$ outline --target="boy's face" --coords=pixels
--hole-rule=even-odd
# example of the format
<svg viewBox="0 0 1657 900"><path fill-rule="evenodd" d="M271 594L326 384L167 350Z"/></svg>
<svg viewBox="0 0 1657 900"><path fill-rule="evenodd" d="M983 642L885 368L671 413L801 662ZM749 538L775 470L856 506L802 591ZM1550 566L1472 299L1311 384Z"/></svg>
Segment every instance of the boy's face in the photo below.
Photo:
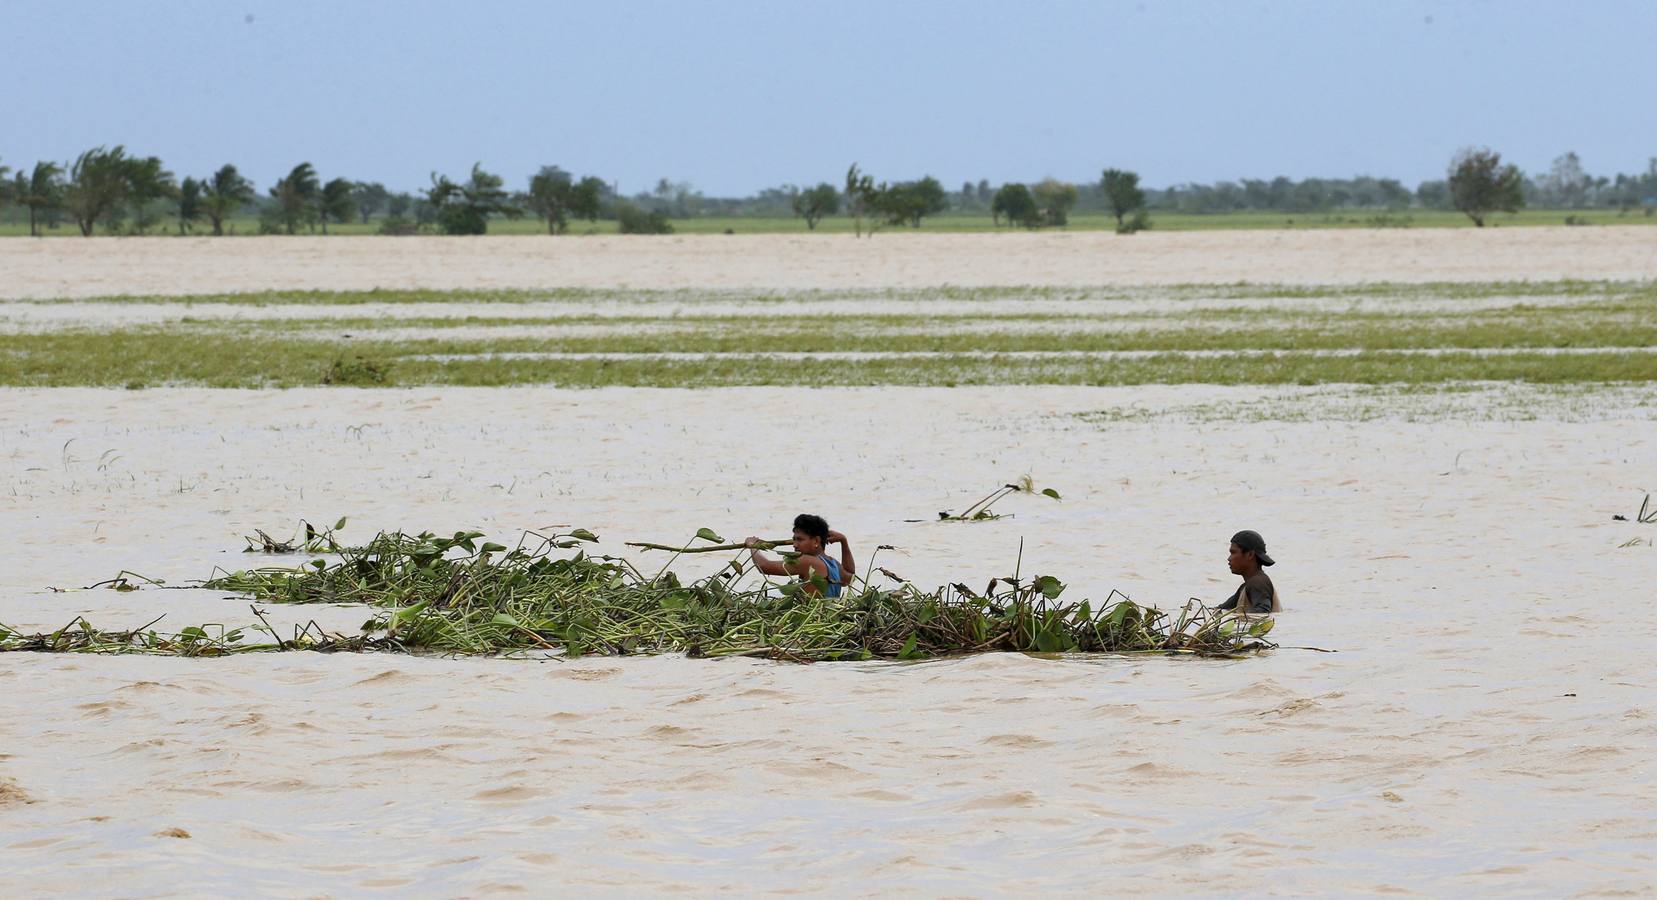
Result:
<svg viewBox="0 0 1657 900"><path fill-rule="evenodd" d="M1239 575L1249 570L1249 563L1252 558L1252 553L1241 549L1233 542L1229 545L1228 558L1228 565L1231 572Z"/></svg>
<svg viewBox="0 0 1657 900"><path fill-rule="evenodd" d="M798 529L794 529L792 536L795 552L807 555L818 555L822 553L823 547L821 539L809 535Z"/></svg>

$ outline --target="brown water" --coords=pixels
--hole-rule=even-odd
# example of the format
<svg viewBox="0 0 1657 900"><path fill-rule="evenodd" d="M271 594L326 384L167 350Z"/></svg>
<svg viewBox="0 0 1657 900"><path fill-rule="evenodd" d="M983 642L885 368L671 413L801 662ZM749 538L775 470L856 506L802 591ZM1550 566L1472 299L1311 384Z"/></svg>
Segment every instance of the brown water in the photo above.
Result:
<svg viewBox="0 0 1657 900"><path fill-rule="evenodd" d="M915 664L791 664L673 657L544 661L293 654L198 660L9 654L0 658L0 849L14 890L128 895L418 893L913 890L929 894L1207 890L1211 892L1650 893L1657 854L1656 704L1651 697L1657 526L1627 522L1657 472L1650 388L1575 400L1519 389L1407 399L1384 419L1360 422L1318 391L1198 388L1045 388L782 390L0 391L0 512L13 543L0 576L0 622L50 629L83 612L104 627L248 621L247 602L207 591L46 591L89 584L124 568L173 582L270 560L235 552L255 527L287 537L297 519L352 518L343 536L362 539L378 528L483 529L496 536L556 523L590 526L606 540L680 538L707 524L730 536L772 530L809 508L849 535L866 568L875 543L900 545L875 561L925 584L1006 575L1024 538L1024 570L1062 576L1076 597L1117 589L1161 605L1226 593L1225 540L1239 527L1266 534L1287 606L1276 635L1290 648L1245 661L995 655ZM920 522L1026 472L1065 500L1015 496L999 507L1014 517L978 525ZM1307 421L1257 425L1157 413L1196 404L1294 406ZM268 607L276 619L355 629L361 609ZM1107 409L1150 417L1100 425L1070 414Z"/></svg>
<svg viewBox="0 0 1657 900"><path fill-rule="evenodd" d="M844 234L682 235L662 237L611 236L380 237L110 238L0 241L0 298L207 294L285 289L336 290L411 289L469 290L575 288L658 290L758 289L769 290L1015 286L1087 287L1118 285L1399 282L1648 279L1657 277L1657 231L1646 227L1561 227L1150 232L1123 237L1106 232L943 233L891 231L863 241Z"/></svg>

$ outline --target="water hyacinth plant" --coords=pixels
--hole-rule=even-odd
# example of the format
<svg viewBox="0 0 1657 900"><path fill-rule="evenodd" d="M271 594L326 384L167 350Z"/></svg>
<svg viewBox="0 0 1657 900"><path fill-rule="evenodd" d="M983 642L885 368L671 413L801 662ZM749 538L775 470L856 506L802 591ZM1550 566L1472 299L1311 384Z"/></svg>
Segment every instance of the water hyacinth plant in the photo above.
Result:
<svg viewBox="0 0 1657 900"><path fill-rule="evenodd" d="M1266 638L1273 621L1221 615L1193 601L1173 616L1113 592L1103 603L1060 601L1066 586L1052 576L996 578L981 592L959 583L925 591L871 562L871 568L893 583L879 587L861 578L834 599L798 583L767 584L738 557L714 574L687 582L666 568L648 575L626 559L587 553L596 536L582 528L563 533L526 533L513 548L483 540L480 532L457 532L452 535L381 533L360 548L342 548L338 562L317 559L297 569L267 568L217 574L206 587L244 593L262 603L356 603L374 610L359 636L329 635L312 623L283 638L267 623L246 628L268 639L256 644L242 642L243 635L190 630L189 656L261 650L379 651L474 655L549 652L567 655L681 652L693 657L750 656L793 661L915 659L978 652L1145 652L1235 656L1275 647ZM0 629L0 650L78 650L176 653L180 638L151 632L98 632L82 620L50 637Z"/></svg>

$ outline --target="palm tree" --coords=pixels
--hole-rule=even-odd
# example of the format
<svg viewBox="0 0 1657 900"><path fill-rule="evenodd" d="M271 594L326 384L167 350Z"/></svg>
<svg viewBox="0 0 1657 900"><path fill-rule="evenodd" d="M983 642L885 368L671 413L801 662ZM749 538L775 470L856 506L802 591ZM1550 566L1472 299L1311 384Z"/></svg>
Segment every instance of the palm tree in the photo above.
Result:
<svg viewBox="0 0 1657 900"><path fill-rule="evenodd" d="M40 213L58 208L63 202L63 185L59 179L63 171L59 165L53 162L41 161L36 163L31 174L27 175L21 171L16 173L14 184L13 200L29 208L30 236L39 236L37 220Z"/></svg>
<svg viewBox="0 0 1657 900"><path fill-rule="evenodd" d="M390 193L382 183L357 182L353 185L352 198L357 208L357 213L363 223L368 223L374 213L386 207L390 198Z"/></svg>
<svg viewBox="0 0 1657 900"><path fill-rule="evenodd" d="M203 214L202 203L202 190L203 184L192 177L187 177L180 183L176 199L180 236L186 234L190 225L201 218Z"/></svg>
<svg viewBox="0 0 1657 900"><path fill-rule="evenodd" d="M310 163L302 162L294 168L270 190L271 196L277 201L280 213L288 234L293 235L300 221L309 221L314 212L315 201L321 190L317 174Z"/></svg>
<svg viewBox="0 0 1657 900"><path fill-rule="evenodd" d="M531 178L529 191L526 200L526 205L547 223L548 233L555 235L567 230L570 201L574 186L571 174L555 166L545 166Z"/></svg>
<svg viewBox="0 0 1657 900"><path fill-rule="evenodd" d="M486 234L488 215L500 214L512 219L523 216L523 210L512 203L512 198L503 188L503 180L498 176L482 170L480 164L475 164L466 183L458 184L434 172L431 177L434 185L426 191L428 201L437 208L439 226L446 235Z"/></svg>
<svg viewBox="0 0 1657 900"><path fill-rule="evenodd" d="M82 153L70 167L65 206L76 221L83 235L89 237L93 235L97 222L110 210L125 200L128 195L130 160L125 154L124 146L118 145L111 150L100 146Z"/></svg>
<svg viewBox="0 0 1657 900"><path fill-rule="evenodd" d="M353 193L355 185L349 179L335 178L323 185L319 197L319 211L324 234L327 234L327 225L330 218L341 224L348 221L355 208Z"/></svg>
<svg viewBox="0 0 1657 900"><path fill-rule="evenodd" d="M178 189L173 173L165 169L158 157L151 156L146 158L132 158L128 165L128 198L133 210L135 228L141 235L155 221L147 215L147 207L153 201L176 196Z"/></svg>
<svg viewBox="0 0 1657 900"><path fill-rule="evenodd" d="M255 190L251 182L240 174L234 165L226 164L211 176L203 186L201 210L211 222L213 236L223 236L223 222L235 213L241 205L253 202L256 196Z"/></svg>

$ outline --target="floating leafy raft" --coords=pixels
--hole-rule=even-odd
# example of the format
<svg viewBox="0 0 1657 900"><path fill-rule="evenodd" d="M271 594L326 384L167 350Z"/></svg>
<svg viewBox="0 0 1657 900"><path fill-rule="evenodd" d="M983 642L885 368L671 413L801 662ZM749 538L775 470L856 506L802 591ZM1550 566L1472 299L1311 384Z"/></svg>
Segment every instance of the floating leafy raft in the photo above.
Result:
<svg viewBox="0 0 1657 900"><path fill-rule="evenodd" d="M648 576L627 559L587 554L595 535L579 528L567 533L526 533L515 547L482 541L478 531L451 535L381 533L362 547L340 549L340 561L315 560L301 567L220 573L204 587L245 593L259 603L361 603L376 610L359 635L328 634L312 622L285 638L263 618L247 628L192 627L176 633L100 631L81 618L50 634L24 635L0 625L0 651L117 652L193 656L284 650L409 652L482 655L553 651L567 655L681 652L696 658L739 655L798 661L922 658L994 651L1037 652L1170 653L1233 657L1276 647L1265 639L1273 621L1225 616L1193 600L1173 616L1114 593L1102 604L1060 602L1065 586L1052 576L996 578L981 593L959 583L925 592L884 568L873 568L893 585L879 588L860 578L835 599L818 596L798 584L767 584L738 557L715 574L686 583L667 568Z"/></svg>

